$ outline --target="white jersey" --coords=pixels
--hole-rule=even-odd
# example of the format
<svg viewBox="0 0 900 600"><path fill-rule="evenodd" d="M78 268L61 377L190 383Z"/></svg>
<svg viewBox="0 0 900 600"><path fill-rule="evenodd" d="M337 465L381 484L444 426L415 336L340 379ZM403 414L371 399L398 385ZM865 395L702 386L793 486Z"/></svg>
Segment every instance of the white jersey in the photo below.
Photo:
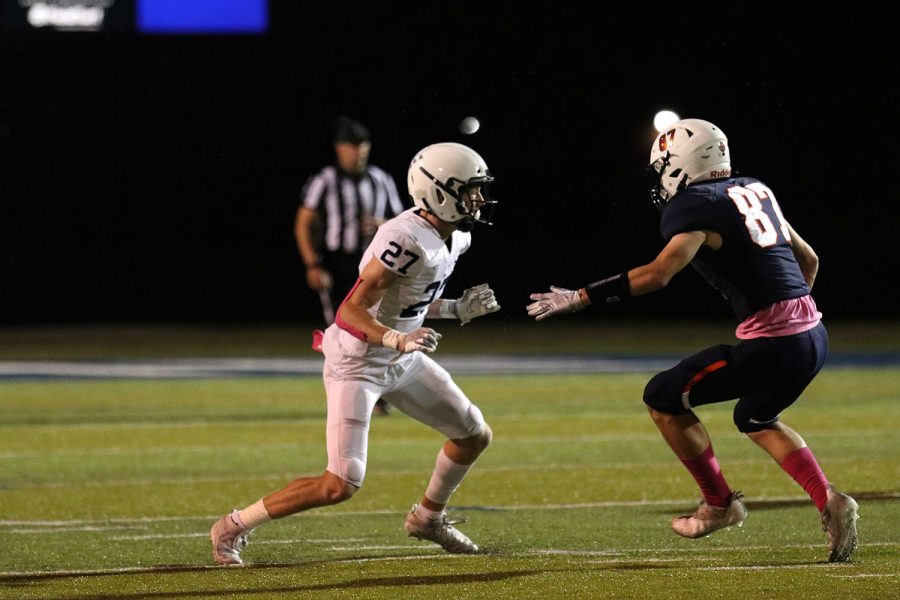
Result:
<svg viewBox="0 0 900 600"><path fill-rule="evenodd" d="M460 255L467 251L471 244L471 233L454 231L445 243L432 225L413 208L405 211L380 227L364 254L359 267L360 273L373 258L399 276L386 291L381 301L369 309L370 314L386 326L405 333L413 331L422 326L429 305L440 297ZM370 345L333 325L326 331L323 347L326 357L326 369L331 368L338 377L376 376L368 367L398 363L409 357L393 349L382 347L379 339Z"/></svg>

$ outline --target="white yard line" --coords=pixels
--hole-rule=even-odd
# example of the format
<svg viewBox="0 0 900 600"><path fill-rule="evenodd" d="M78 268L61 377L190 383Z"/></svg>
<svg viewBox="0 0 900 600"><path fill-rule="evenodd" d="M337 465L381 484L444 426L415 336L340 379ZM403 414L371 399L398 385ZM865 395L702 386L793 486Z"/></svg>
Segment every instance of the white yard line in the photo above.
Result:
<svg viewBox="0 0 900 600"><path fill-rule="evenodd" d="M294 539L254 540L254 545L335 544L344 544L328 547L321 550L338 552L360 550L374 550L421 549L412 544L402 545L362 545L363 539L353 538L345 539L330 539L326 540L316 539ZM116 541L142 541L171 539L209 538L209 532L195 532L191 533L124 536L113 536L108 539ZM348 546L345 544L357 543L361 545Z"/></svg>
<svg viewBox="0 0 900 600"><path fill-rule="evenodd" d="M54 577L106 575L128 574L133 573L137 574L159 572L170 572L174 569L171 567L161 566L159 567L127 567L103 569L83 569L61 570L31 571L0 571L0 577L31 577L54 576ZM186 571L205 570L210 570L224 568L236 568L234 567L221 567L217 565L193 565L188 568L182 569Z"/></svg>
<svg viewBox="0 0 900 600"><path fill-rule="evenodd" d="M443 553L443 549L437 545L424 545L412 543L405 545L372 545L350 546L335 546L325 549L329 551L335 551L348 552L366 550L416 550L414 551L430 550Z"/></svg>
<svg viewBox="0 0 900 600"><path fill-rule="evenodd" d="M620 560L627 560L627 556L634 553L647 554L692 553L766 551L771 551L774 546L766 545L741 545L739 546L714 546L633 548L622 550L602 550L598 551L590 550L540 549L528 551L523 555L532 554L551 556L556 555L613 558L618 556ZM778 544L777 549L824 549L824 543L816 543L814 544ZM900 547L900 542L866 542L864 547ZM715 556L697 556L692 559L715 560Z"/></svg>
<svg viewBox="0 0 900 600"><path fill-rule="evenodd" d="M173 566L161 566L159 567L129 567L102 569L80 569L49 571L0 571L0 577L38 577L51 575L55 577L73 576L110 575L138 573L173 572ZM441 550L439 553L402 556L354 558L330 560L329 563L338 564L376 562L385 562L442 559L446 560L463 559L471 556L460 554L450 554ZM236 569L252 569L253 565L232 566L224 567L216 565L186 565L182 568L175 569L187 572L201 570ZM273 566L294 567L299 565L285 565L271 565ZM418 550L431 550L426 547Z"/></svg>
<svg viewBox="0 0 900 600"><path fill-rule="evenodd" d="M58 456L77 457L147 455L182 454L208 454L221 453L226 448L211 446L148 446L144 447L113 447L94 449L72 449L62 448L57 450L41 452L33 451L18 451L0 452L0 460L17 460L35 458L49 458ZM227 447L227 452L259 451L262 447L258 445L236 445ZM264 446L266 450L276 451L283 450L296 450L299 444L272 444Z"/></svg>
<svg viewBox="0 0 900 600"><path fill-rule="evenodd" d="M191 515L189 516L170 516L129 518L53 520L0 520L0 527L45 527L50 528L96 526L108 525L120 529L122 525L167 522L204 521L215 520L222 515ZM485 506L475 510L501 510L505 511L518 510L554 510L627 507L659 506L697 503L695 498L685 499L645 500L627 501L592 502L568 504L530 504L499 506ZM379 509L352 511L331 511L324 509L311 513L318 517L326 517L339 518L352 516L403 515L407 510L391 509ZM781 498L775 500L793 500L801 497ZM462 513L467 509L457 509Z"/></svg>
<svg viewBox="0 0 900 600"><path fill-rule="evenodd" d="M94 380L113 379L202 379L232 377L274 377L321 376L323 358L276 357L270 358L235 358L198 358L86 361L0 361L0 378L52 381L70 379ZM474 355L457 355L447 354L438 357L438 362L449 371L458 375L488 375L549 374L553 375L607 373L649 373L669 368L680 360L680 356L548 355L544 356L503 354ZM898 363L897 353L885 353L874 357L848 355L846 359L840 355L831 356L831 368L893 365Z"/></svg>
<svg viewBox="0 0 900 600"><path fill-rule="evenodd" d="M174 522L213 521L222 515L210 514L208 515L194 515L97 519L41 520L0 519L0 528L7 527L17 528L27 527L42 532L76 531L80 527L96 527L98 531L104 528L111 529L144 528L144 524ZM449 511L462 513L469 512L566 510L573 510L603 508L622 508L691 505L696 504L697 499L692 497L645 500L526 504L467 507L468 506L450 507ZM352 516L404 515L407 509L389 508L351 511L347 510L331 510L323 508L308 514L315 518L340 518ZM751 498L750 501L776 503L805 501L807 496L794 495L792 496L762 496ZM15 533L15 529L2 531L4 533ZM900 498L899 494L890 497L895 500Z"/></svg>
<svg viewBox="0 0 900 600"><path fill-rule="evenodd" d="M814 563L812 564L786 565L742 565L720 566L703 566L693 567L694 570L701 571L755 571L778 570L793 570L813 568L845 568L845 566L832 563Z"/></svg>
<svg viewBox="0 0 900 600"><path fill-rule="evenodd" d="M78 481L56 481L23 483L10 486L0 491L64 488L68 489L134 486L184 485L277 480L290 479L303 474L307 469L292 473L283 472L275 473L256 473L251 476L210 476L204 477L190 476L182 477L113 479ZM609 469L642 469L657 463L645 461L625 461L611 462L606 461L591 465L556 464L550 463L492 466L477 466L477 473L500 473L531 472L552 470L561 471L599 471ZM426 473L421 467L412 469L379 469L376 474L382 476L420 475ZM771 464L771 460L764 456L757 458L729 459L728 465L756 466ZM829 460L834 464L859 462L855 457L837 457Z"/></svg>
<svg viewBox="0 0 900 600"><path fill-rule="evenodd" d="M361 543L367 540L358 538L337 539L299 539L288 539L266 540L254 540L253 545L260 544L286 545L295 544L334 544Z"/></svg>
<svg viewBox="0 0 900 600"><path fill-rule="evenodd" d="M81 525L73 526L59 525L61 526L41 527L37 527L29 529L9 529L4 533L26 535L56 533L85 532L95 532L106 531L123 530L146 529L146 526L126 525Z"/></svg>
<svg viewBox="0 0 900 600"><path fill-rule="evenodd" d="M0 460L45 459L57 456L74 457L180 454L208 454L224 452L261 451L293 451L303 444L322 444L318 431L315 438L300 440L295 443L260 445L224 445L156 446L122 447L115 446L95 449L83 449L61 448L51 451L17 450L0 451ZM569 436L528 436L502 441L505 446L530 446L536 444L607 443L657 441L661 438L657 432L634 434L589 434ZM846 430L810 435L813 439L854 439L864 436L868 438L895 437L896 431L886 428L882 430ZM369 448L413 446L434 446L436 441L429 439L418 439L414 440L370 439ZM717 436L721 439L743 439L744 435L736 432L723 432ZM157 425L161 428L180 427L185 425L168 423L150 424L140 424L146 427ZM769 459L737 459L729 462L743 461L753 463L769 462ZM97 424L96 426L105 429L115 425ZM52 426L66 429L71 426L58 424ZM122 424L123 428L134 428L133 424Z"/></svg>
<svg viewBox="0 0 900 600"><path fill-rule="evenodd" d="M838 578L900 578L900 573L870 573L866 574L827 574L829 577Z"/></svg>
<svg viewBox="0 0 900 600"><path fill-rule="evenodd" d="M197 358L123 361L0 361L0 377L10 378L91 379L183 379L237 377L255 377L321 375L323 359L279 358L242 358L196 359ZM655 371L670 367L679 361L675 358L667 358L579 356L485 355L442 355L439 361L450 372L462 375L489 374L522 374L617 373L625 373Z"/></svg>
<svg viewBox="0 0 900 600"><path fill-rule="evenodd" d="M561 556L605 557L601 560L591 560L592 564L605 564L613 566L623 563L634 564L653 564L698 561L704 561L700 566L687 566L684 568L700 571L750 571L820 569L834 569L853 568L851 564L815 563L796 565L745 565L711 566L704 563L712 557L696 556L684 559L665 557L633 557L621 553L622 558L615 558L608 552L538 549L525 552L498 554L497 558L532 558L536 556ZM385 550L413 550L418 552L412 555L338 559L330 562L335 564L445 559L449 560L466 558L466 555L457 555L445 553L436 546L409 545L382 545L335 547L328 549L336 551ZM104 569L80 569L49 571L0 571L0 577L38 577L50 575L56 577L165 572L172 572L172 565L156 567L128 567ZM831 577L854 578L898 578L898 573L877 574L833 574L826 574ZM250 565L236 567L221 567L213 565L185 565L174 569L186 571L209 570L227 568L254 568ZM714 547L715 552L731 551L768 550L769 546L737 546L733 547ZM656 548L652 549L631 549L625 552L668 553L675 551L683 552L685 548ZM780 545L779 548L820 548L822 545ZM866 545L889 545L896 546L900 544L883 543ZM291 543L286 540L282 543Z"/></svg>
<svg viewBox="0 0 900 600"><path fill-rule="evenodd" d="M191 533L167 534L152 534L144 535L122 536L113 536L108 539L118 541L138 541L155 540L174 539L197 538L209 538L209 532L193 532Z"/></svg>
<svg viewBox="0 0 900 600"><path fill-rule="evenodd" d="M208 532L195 532L172 534L157 534L122 536L113 536L109 538L110 540L121 541L139 541L165 539L205 538L210 536ZM254 545L259 544L292 544L297 543L316 544L353 543L366 541L362 538L330 539L319 539L311 538L309 539L265 540L254 540ZM17 530L11 530L6 533L19 533L24 532ZM55 530L58 531L77 531L74 529L67 530ZM36 532L39 530L29 530L28 533ZM110 526L109 530L116 529L116 528ZM127 529L125 526L118 529ZM104 528L96 528L96 530L101 530Z"/></svg>

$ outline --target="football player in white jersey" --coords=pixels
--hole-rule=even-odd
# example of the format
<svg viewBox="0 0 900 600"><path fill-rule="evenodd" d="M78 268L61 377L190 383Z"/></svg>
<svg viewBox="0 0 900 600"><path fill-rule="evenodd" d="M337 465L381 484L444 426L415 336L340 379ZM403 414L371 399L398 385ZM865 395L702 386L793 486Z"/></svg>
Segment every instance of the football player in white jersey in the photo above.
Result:
<svg viewBox="0 0 900 600"><path fill-rule="evenodd" d="M466 290L458 300L441 299L441 295L460 255L470 247L473 224L490 222L487 213L496 202L487 199L487 185L493 179L484 160L474 150L456 143L438 143L425 148L414 156L408 171L408 189L415 206L382 225L361 260L359 279L338 310L335 323L326 330L321 346L326 357L323 372L328 408L326 432L328 464L323 475L296 479L280 490L219 519L210 530L214 560L220 564L239 564L250 531L266 522L315 507L330 505L349 499L362 485L366 469L369 422L375 402L383 397L401 411L444 434L448 438L438 454L432 475L421 502L407 516L404 527L410 536L433 541L452 553L476 553L479 547L453 526L443 509L481 452L490 444L492 433L481 413L452 380L449 374L425 354L434 352L442 335L422 323L427 318L456 319L464 323L500 309L493 292L486 283Z"/></svg>

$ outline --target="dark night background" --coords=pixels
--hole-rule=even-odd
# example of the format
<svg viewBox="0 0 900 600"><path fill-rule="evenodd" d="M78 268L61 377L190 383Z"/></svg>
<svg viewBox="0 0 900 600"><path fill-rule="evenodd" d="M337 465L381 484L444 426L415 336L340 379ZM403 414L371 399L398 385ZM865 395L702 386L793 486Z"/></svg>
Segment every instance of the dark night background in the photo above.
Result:
<svg viewBox="0 0 900 600"><path fill-rule="evenodd" d="M822 262L814 296L827 317L894 318L900 316L898 293L898 95L900 9L896 3L788 6L763 10L729 2L682 8L679 3L569 7L564 3L430 4L273 2L268 36L151 37L123 34L1 32L0 71L0 324L316 321L318 300L307 288L291 230L299 192L307 176L333 158L327 123L342 112L360 118L374 131L372 162L393 173L404 195L406 167L415 150L437 141L467 142L483 155L498 179L491 192L501 201L493 228L477 230L474 247L461 263L447 293L488 280L496 290L508 319L523 319L527 294L553 284L577 286L652 259L661 246L657 215L646 199L643 169L653 135L651 119L659 108L714 121L729 136L735 168L772 186L789 221L817 249ZM622 315L675 317L728 316L727 306L689 270L666 290L617 310ZM467 115L478 116L483 127L473 136L460 135L457 124Z"/></svg>

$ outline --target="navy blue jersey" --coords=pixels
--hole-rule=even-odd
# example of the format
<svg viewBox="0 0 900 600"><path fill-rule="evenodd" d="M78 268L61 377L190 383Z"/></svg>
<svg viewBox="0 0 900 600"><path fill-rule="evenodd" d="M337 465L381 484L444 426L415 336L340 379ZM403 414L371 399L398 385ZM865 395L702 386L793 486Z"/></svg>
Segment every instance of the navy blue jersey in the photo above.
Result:
<svg viewBox="0 0 900 600"><path fill-rule="evenodd" d="M769 188L755 178L739 177L692 184L671 198L663 210L660 231L667 241L679 233L703 230L717 232L723 239L722 247L716 251L704 246L697 254L691 264L713 287L720 291L741 322L754 313L779 301L806 295L810 292L792 251L789 231L776 199Z"/></svg>

